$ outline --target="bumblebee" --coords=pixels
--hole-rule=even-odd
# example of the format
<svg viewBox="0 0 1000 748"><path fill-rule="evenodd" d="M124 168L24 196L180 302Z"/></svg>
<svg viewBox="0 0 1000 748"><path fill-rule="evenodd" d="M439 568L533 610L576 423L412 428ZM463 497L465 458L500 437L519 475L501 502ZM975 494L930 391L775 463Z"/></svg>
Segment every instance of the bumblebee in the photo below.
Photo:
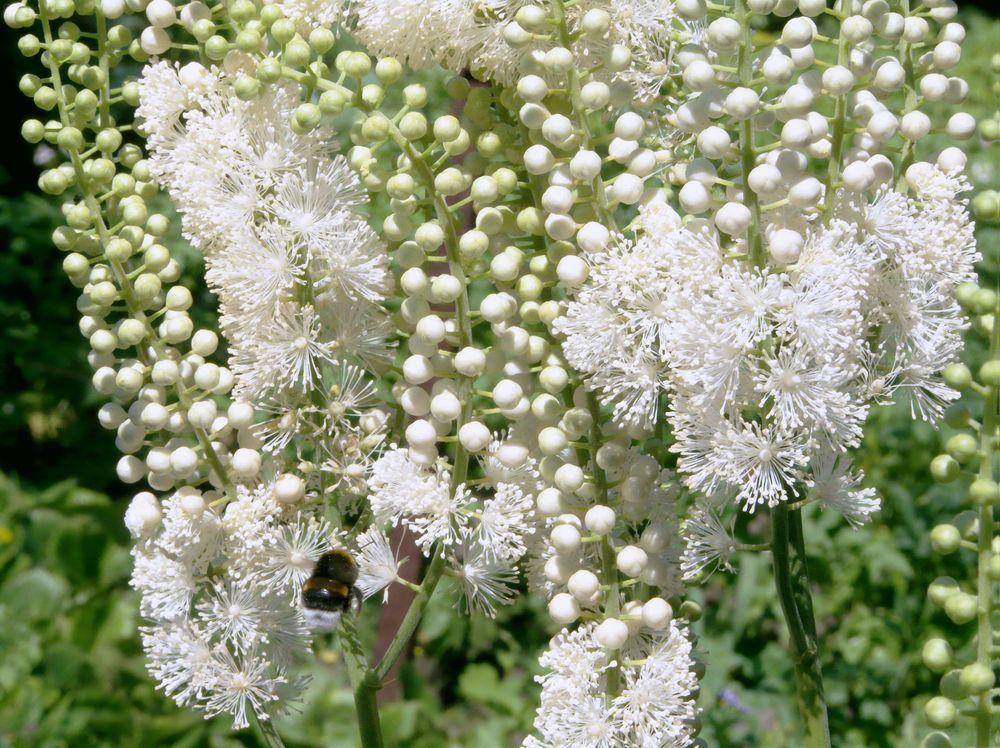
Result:
<svg viewBox="0 0 1000 748"><path fill-rule="evenodd" d="M354 586L358 577L358 566L351 554L344 548L338 548L324 553L317 562L312 574L303 585L301 598L307 625L313 630L332 630L337 627L344 612L360 602L360 594Z"/></svg>

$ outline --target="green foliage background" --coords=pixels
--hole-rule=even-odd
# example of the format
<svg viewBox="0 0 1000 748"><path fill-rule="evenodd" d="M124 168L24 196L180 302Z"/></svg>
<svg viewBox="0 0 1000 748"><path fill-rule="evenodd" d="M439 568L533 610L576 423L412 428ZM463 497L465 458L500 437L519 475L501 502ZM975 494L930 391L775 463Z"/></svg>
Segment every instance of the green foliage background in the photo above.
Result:
<svg viewBox="0 0 1000 748"><path fill-rule="evenodd" d="M76 332L75 292L63 276L48 236L60 218L57 204L35 194L33 154L16 133L30 113L30 101L13 98L22 66L9 31L0 39L0 85L10 101L0 132L7 146L0 169L0 482L0 747L115 746L257 746L254 733L232 734L226 719L205 721L159 695L146 675L138 639L137 602L129 586L128 538L121 519L129 494L115 478L113 437L96 424L97 397L90 389L85 342ZM920 644L941 633L956 644L972 637L926 603L926 585L939 574L971 578L973 557L962 552L943 560L930 552L928 530L963 508L959 488L932 485L926 467L940 448L942 436L900 408L874 412L859 460L885 502L877 522L857 532L831 514L809 514L807 528L835 745L856 748L917 745L927 730L920 707L936 690L935 678L920 663ZM501 748L517 743L530 727L536 695L535 659L545 640L541 603L524 599L494 622L455 615L456 601L446 593L436 597L419 634L415 653L400 673L403 698L383 708L387 744L404 748ZM691 596L704 602L705 616L696 626L707 673L703 682L704 736L710 746L794 746L796 742L792 678L766 554L741 558L736 575L717 574ZM356 744L352 701L334 644L318 642L314 684L298 713L277 722L288 745L348 748ZM988 64L1000 38L1000 23L975 11L964 14L969 32L960 73L971 83L972 96L965 108L978 117L994 116L998 105ZM973 142L968 147L976 188L998 188L1000 149ZM985 278L997 279L1000 230L984 225L979 232ZM984 351L973 343L965 355L970 366L981 361ZM185 256L188 277L199 277L198 259ZM211 298L202 291L201 308L211 309Z"/></svg>

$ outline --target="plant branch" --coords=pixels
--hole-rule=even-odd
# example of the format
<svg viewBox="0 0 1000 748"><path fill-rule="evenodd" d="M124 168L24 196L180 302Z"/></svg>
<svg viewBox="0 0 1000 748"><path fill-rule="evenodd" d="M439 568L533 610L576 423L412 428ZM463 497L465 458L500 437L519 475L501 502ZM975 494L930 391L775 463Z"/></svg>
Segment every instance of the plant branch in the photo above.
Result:
<svg viewBox="0 0 1000 748"><path fill-rule="evenodd" d="M803 543L801 511L790 511L785 504L778 504L772 511L772 555L776 589L790 637L790 646L793 657L798 705L805 733L804 748L830 748L830 738L818 644Z"/></svg>

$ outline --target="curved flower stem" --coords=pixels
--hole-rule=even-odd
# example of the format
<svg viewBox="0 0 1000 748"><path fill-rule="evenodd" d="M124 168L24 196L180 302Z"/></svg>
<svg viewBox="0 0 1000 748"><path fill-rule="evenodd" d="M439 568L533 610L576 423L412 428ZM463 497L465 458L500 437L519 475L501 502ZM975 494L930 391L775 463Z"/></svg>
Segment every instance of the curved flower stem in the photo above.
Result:
<svg viewBox="0 0 1000 748"><path fill-rule="evenodd" d="M801 511L791 511L782 503L772 509L772 555L776 589L790 637L790 646L793 657L798 705L804 728L806 748L830 748L831 744L816 630L809 587L809 580L804 548Z"/></svg>
<svg viewBox="0 0 1000 748"><path fill-rule="evenodd" d="M261 719L254 711L253 716L253 720L265 744L269 748L285 748L284 744L273 723L270 719Z"/></svg>
<svg viewBox="0 0 1000 748"><path fill-rule="evenodd" d="M445 569L444 555L440 549L436 549L419 590L412 602L399 628L385 652L380 662L370 671L379 688L404 650L418 627L425 609Z"/></svg>

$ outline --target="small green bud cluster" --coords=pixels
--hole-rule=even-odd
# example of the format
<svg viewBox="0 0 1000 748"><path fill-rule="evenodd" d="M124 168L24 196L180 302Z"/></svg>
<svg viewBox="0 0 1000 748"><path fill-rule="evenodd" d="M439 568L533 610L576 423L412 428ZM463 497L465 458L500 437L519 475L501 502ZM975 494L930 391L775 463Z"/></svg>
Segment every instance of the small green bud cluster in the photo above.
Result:
<svg viewBox="0 0 1000 748"><path fill-rule="evenodd" d="M974 320L973 328L989 342L988 357L975 374L965 363L955 363L943 371L944 382L964 395L947 413L947 423L956 431L946 439L944 452L933 459L929 468L935 481L961 484L969 506L949 522L936 525L930 532L931 548L940 555L975 553L976 578L972 584L941 576L930 585L928 597L956 625L975 629L967 634L975 656L962 658L954 650L967 651L966 647L955 647L943 637L926 640L922 650L923 663L933 672L941 675L939 695L929 699L924 710L930 727L947 731L965 712L973 716L981 745L992 736L991 690L996 683L993 668L993 613L997 604L992 590L1000 579L1000 539L994 519L995 508L1000 502L1000 488L995 471L995 456L1000 439L1000 336L994 321L1000 308L1000 297L994 290L970 283L958 287L957 298ZM925 740L926 745L952 745L946 733L934 733ZM973 417L973 409L982 415Z"/></svg>

